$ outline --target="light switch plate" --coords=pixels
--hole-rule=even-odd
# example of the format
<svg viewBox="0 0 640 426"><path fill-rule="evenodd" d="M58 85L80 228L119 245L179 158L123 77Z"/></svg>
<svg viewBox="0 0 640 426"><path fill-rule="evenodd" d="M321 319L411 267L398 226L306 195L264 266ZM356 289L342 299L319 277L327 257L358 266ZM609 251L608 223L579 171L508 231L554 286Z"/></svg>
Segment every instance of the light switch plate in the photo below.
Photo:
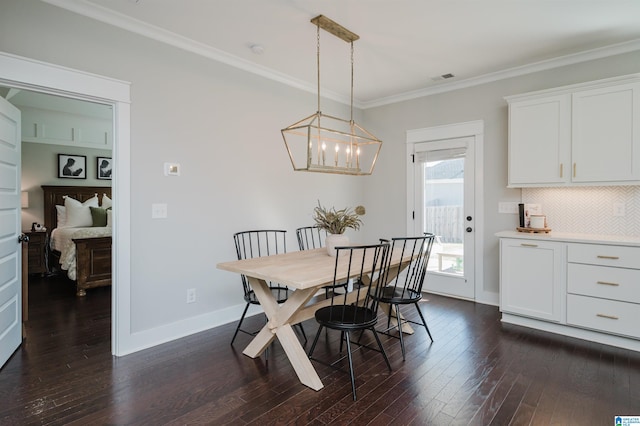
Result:
<svg viewBox="0 0 640 426"><path fill-rule="evenodd" d="M156 204L152 204L152 210L151 215L152 219L168 218L167 217L167 204L162 203L158 203Z"/></svg>
<svg viewBox="0 0 640 426"><path fill-rule="evenodd" d="M164 163L164 175L167 176L180 176L181 168L179 163Z"/></svg>
<svg viewBox="0 0 640 426"><path fill-rule="evenodd" d="M518 214L518 203L516 202L499 202L498 211L498 213L511 214Z"/></svg>

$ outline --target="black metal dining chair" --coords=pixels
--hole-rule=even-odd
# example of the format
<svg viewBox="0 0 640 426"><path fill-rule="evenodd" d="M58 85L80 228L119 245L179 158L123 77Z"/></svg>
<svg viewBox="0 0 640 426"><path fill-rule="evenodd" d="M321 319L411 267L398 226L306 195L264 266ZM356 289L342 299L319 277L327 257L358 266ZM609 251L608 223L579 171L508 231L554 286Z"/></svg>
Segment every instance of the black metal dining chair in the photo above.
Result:
<svg viewBox="0 0 640 426"><path fill-rule="evenodd" d="M286 253L286 230L252 230L235 233L233 236L237 254L238 260L248 259L252 258ZM239 331L253 336L257 335L257 331L251 332L241 328L244 319L250 305L259 305L260 303L251 287L247 277L241 274L241 277L246 305L231 341L232 346ZM268 283L272 294L278 304L284 303L293 292L286 287L276 283ZM298 324L306 343L307 339L302 324Z"/></svg>
<svg viewBox="0 0 640 426"><path fill-rule="evenodd" d="M403 259L409 259L410 264L398 273L398 268L388 268L387 284L374 296L377 301L388 305L389 309L388 315L387 328L380 332L400 339L403 361L405 357L405 349L402 328L403 323L410 323L424 326L430 339L433 343L433 338L428 327L424 316L417 303L422 299L422 289L424 282L431 250L435 236L427 233L420 237L409 237L393 238L389 241L381 240L381 242L387 241L390 243L389 262L394 257L399 256ZM400 305L414 305L421 319L420 323L401 317ZM398 335L388 333L394 328L398 328ZM391 325L392 317L396 320L397 324Z"/></svg>
<svg viewBox="0 0 640 426"><path fill-rule="evenodd" d="M307 250L321 248L325 246L325 240L327 235L326 231L322 230L317 226L308 226L304 227L296 228L296 235L300 251L301 250Z"/></svg>
<svg viewBox="0 0 640 426"><path fill-rule="evenodd" d="M353 400L357 399L351 344L351 332L370 330L374 335L378 348L366 347L381 353L389 370L391 371L390 363L375 328L377 321L377 295L386 276L388 243L382 244L341 247L337 247L337 253L335 263L333 285L337 284L344 279L344 274L338 271L348 270L347 276L357 279L361 284L348 293L332 293L330 305L319 309L315 313L315 318L319 325L315 338L309 351L309 358L319 362L323 361L312 357L323 328L341 331L340 344L340 353L342 353L343 343L347 345L347 355L341 357L337 360L328 364L333 367L344 358L348 358L349 369L352 388ZM358 345L358 350L363 345Z"/></svg>
<svg viewBox="0 0 640 426"><path fill-rule="evenodd" d="M307 226L307 227L296 228L296 234L299 247L300 250L307 250L325 247L325 241L327 234L325 231L316 226ZM330 285L323 287L325 290L325 297L329 299L330 292L335 290L337 288L342 288L346 290L348 286L348 282L343 282L334 286Z"/></svg>

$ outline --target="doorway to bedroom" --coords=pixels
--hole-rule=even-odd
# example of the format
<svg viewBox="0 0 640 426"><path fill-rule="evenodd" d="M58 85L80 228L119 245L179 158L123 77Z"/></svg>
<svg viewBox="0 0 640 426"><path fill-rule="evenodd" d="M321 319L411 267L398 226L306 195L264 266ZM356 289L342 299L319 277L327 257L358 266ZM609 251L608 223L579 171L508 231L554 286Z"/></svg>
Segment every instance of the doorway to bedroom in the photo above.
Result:
<svg viewBox="0 0 640 426"><path fill-rule="evenodd" d="M80 336L79 331L92 324L111 320L111 288L80 289L77 284L81 282L77 263L78 253L72 239L84 235L111 236L111 216L113 164L113 106L18 88L0 87L0 96L20 110L22 123L21 168L22 218L21 231L31 239L27 246L23 281L25 285L23 309L24 330L27 337L46 333L54 323L56 332L50 336L69 335ZM43 186L69 189L69 207L74 209L69 215L65 201L57 200L55 208L43 191ZM103 308L97 319L82 313L81 308L88 303L82 297L101 300L102 305L107 304L107 314ZM103 252L106 280L111 280L111 248ZM79 315L85 318L86 324L82 325ZM87 345L91 342L77 342Z"/></svg>

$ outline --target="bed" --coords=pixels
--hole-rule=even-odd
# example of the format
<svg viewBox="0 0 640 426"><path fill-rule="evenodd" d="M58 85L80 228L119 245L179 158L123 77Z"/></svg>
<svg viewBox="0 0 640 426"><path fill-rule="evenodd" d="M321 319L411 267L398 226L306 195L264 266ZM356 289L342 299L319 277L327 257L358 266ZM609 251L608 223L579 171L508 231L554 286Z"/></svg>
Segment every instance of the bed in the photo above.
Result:
<svg viewBox="0 0 640 426"><path fill-rule="evenodd" d="M99 186L55 186L43 185L44 197L44 224L47 230L48 250L47 256L49 270L55 269L66 272L70 279L76 282L76 296L85 296L87 289L111 285L112 281L111 261L112 253L112 245L111 228L102 230L96 229L76 228L74 233L67 232L72 242L68 244L72 250L64 254L59 250L51 247L52 240L58 240L59 231L69 230L69 228L56 229L58 222L58 210L55 205L61 206L65 204L65 195L81 202L86 202L97 194L102 206L103 194L111 198L111 187ZM54 233L55 239L51 238Z"/></svg>

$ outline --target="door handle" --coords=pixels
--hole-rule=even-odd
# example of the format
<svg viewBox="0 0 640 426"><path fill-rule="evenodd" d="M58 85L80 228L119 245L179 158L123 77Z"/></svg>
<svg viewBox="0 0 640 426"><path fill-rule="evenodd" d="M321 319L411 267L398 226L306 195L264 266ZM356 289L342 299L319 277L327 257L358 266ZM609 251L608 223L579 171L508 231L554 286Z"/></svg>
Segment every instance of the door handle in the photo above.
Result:
<svg viewBox="0 0 640 426"><path fill-rule="evenodd" d="M21 233L18 237L18 242L21 243L25 243L29 242L29 236L23 233Z"/></svg>

